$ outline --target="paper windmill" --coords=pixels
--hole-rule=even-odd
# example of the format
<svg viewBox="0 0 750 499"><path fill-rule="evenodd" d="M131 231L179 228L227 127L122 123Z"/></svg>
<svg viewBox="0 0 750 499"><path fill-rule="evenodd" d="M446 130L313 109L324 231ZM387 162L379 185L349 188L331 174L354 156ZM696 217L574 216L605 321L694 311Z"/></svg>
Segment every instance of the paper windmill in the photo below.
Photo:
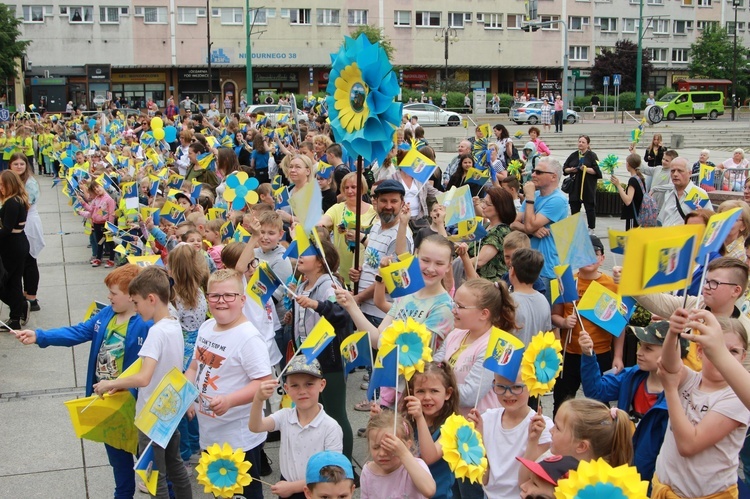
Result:
<svg viewBox="0 0 750 499"><path fill-rule="evenodd" d="M211 445L202 455L196 469L198 483L204 486L204 493L209 493L221 498L230 498L237 494L241 494L244 487L250 484L253 479L248 472L252 464L244 460L245 452L241 449L234 450L229 444L224 443L222 447L217 444Z"/></svg>
<svg viewBox="0 0 750 499"><path fill-rule="evenodd" d="M384 50L379 44L373 44L362 34L355 40L347 36L337 54L331 54L333 64L330 73L326 100L329 111L330 124L337 142L342 144L353 157L361 155L367 162L383 160L391 148L391 137L394 130L400 125L402 114L402 103L394 101L400 89L398 79Z"/></svg>
<svg viewBox="0 0 750 499"><path fill-rule="evenodd" d="M511 161L507 166L507 170L508 174L514 176L520 180L521 178L521 173L523 169L524 165L521 161L516 159Z"/></svg>
<svg viewBox="0 0 750 499"><path fill-rule="evenodd" d="M607 174L612 175L619 163L619 159L617 155L611 154L598 162L598 166L602 172L606 172Z"/></svg>
<svg viewBox="0 0 750 499"><path fill-rule="evenodd" d="M483 138L475 140L472 149L472 155L476 163L476 167L481 170L484 170L491 165L491 156L488 139L483 137Z"/></svg>
<svg viewBox="0 0 750 499"><path fill-rule="evenodd" d="M514 135L515 138L519 138L523 137L524 134L523 133L521 130L517 130Z"/></svg>
<svg viewBox="0 0 750 499"><path fill-rule="evenodd" d="M466 479L475 483L480 483L488 465L486 454L481 435L474 427L474 423L459 415L454 414L446 419L441 428L441 436L439 440L443 450L443 459L448 463L456 478Z"/></svg>
<svg viewBox="0 0 750 499"><path fill-rule="evenodd" d="M552 390L558 375L562 368L562 357L559 353L563 350L560 341L556 339L552 331L538 333L532 339L524 353L521 366L522 379L529 389L530 396L540 396Z"/></svg>
<svg viewBox="0 0 750 499"><path fill-rule="evenodd" d="M646 499L648 489L648 482L642 481L640 475L634 466L624 465L613 468L601 458L595 461L580 461L577 470L571 471L568 478L559 480L555 493L556 499L596 499L605 497L615 499Z"/></svg>
<svg viewBox="0 0 750 499"><path fill-rule="evenodd" d="M613 193L617 192L617 189L615 185L609 180L600 179L598 182L600 187L602 191Z"/></svg>
<svg viewBox="0 0 750 499"><path fill-rule="evenodd" d="M424 371L424 363L432 361L432 351L429 346L431 339L431 334L424 325L416 322L412 318L408 318L406 322L400 321L395 321L383 331L382 336L381 348L387 351L387 347L395 345L399 348L399 375L403 375L408 382L414 373Z"/></svg>
<svg viewBox="0 0 750 499"><path fill-rule="evenodd" d="M248 177L247 173L241 171L230 174L226 179L226 188L223 195L224 200L227 201L228 205L232 210L239 211L243 209L248 204L254 204L258 202L258 194L254 191L259 185L257 179Z"/></svg>

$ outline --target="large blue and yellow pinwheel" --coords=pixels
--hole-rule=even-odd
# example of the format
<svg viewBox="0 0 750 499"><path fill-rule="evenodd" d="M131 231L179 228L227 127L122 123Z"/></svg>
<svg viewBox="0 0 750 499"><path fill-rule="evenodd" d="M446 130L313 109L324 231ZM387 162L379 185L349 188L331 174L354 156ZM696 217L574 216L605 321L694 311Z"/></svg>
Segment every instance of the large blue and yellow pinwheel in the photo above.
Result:
<svg viewBox="0 0 750 499"><path fill-rule="evenodd" d="M559 481L555 491L555 499L596 499L600 498L637 499L646 499L648 489L648 482L642 481L640 475L635 467L627 465L623 465L613 468L601 458L595 461L581 461L576 470L570 472L569 477Z"/></svg>
<svg viewBox="0 0 750 499"><path fill-rule="evenodd" d="M238 211L243 210L246 204L253 204L257 203L259 198L255 190L259 185L257 179L253 177L248 177L247 173L243 172L235 172L226 177L226 188L223 195L224 199L232 210Z"/></svg>
<svg viewBox="0 0 750 499"><path fill-rule="evenodd" d="M391 148L393 131L400 125L402 113L402 103L394 101L399 91L398 79L384 50L379 44L373 44L362 33L356 40L346 36L343 44L337 53L331 55L332 63L327 90L328 96L326 100L329 111L330 124L337 142L341 143L352 156L362 156L367 162L383 160Z"/></svg>

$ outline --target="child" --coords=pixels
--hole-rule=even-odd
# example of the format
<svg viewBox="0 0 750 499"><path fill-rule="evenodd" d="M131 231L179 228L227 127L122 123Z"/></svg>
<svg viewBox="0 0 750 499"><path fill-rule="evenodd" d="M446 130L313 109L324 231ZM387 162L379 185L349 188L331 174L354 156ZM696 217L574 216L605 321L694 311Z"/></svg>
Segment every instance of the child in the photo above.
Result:
<svg viewBox="0 0 750 499"><path fill-rule="evenodd" d="M332 174L327 178L317 175L316 176L316 180L320 188L322 196L322 203L323 213L327 212L327 210L337 203L337 195L338 189L336 185L336 181Z"/></svg>
<svg viewBox="0 0 750 499"><path fill-rule="evenodd" d="M221 238L221 228L225 222L223 219L215 219L207 222L206 231L204 238L205 239L204 244L209 242L210 246L206 250L207 254L211 257L218 270L224 268L223 262L221 260L221 252L224 247Z"/></svg>
<svg viewBox="0 0 750 499"><path fill-rule="evenodd" d="M530 343L532 336L541 331L548 331L552 329L550 308L549 303L544 295L534 289L533 285L537 281L544 264L544 256L537 250L523 248L515 251L511 258L511 265L509 269L509 278L513 289L512 298L516 305L516 321L518 325L517 337L526 345Z"/></svg>
<svg viewBox="0 0 750 499"><path fill-rule="evenodd" d="M200 446L204 449L215 443L227 443L235 449L242 449L245 453L245 460L252 464L250 472L254 480L244 488L243 495L248 499L261 499L263 494L259 480L261 447L266 437L265 433L253 433L249 431L248 424L253 399L262 381L271 379L271 366L265 341L258 331L243 314L243 306L246 298L242 275L235 270L225 269L215 272L209 279L207 297L209 310L213 317L205 322L199 329L194 358L186 374L187 378L196 384L199 394L196 409L188 410L188 415L197 413L200 430Z"/></svg>
<svg viewBox="0 0 750 499"><path fill-rule="evenodd" d="M689 322L698 322L707 315L705 311L689 311L680 308L670 318L670 326L664 342L659 368L659 373L664 389L669 415L669 425L656 463L652 497L737 497L739 453L744 443L750 414L713 364L699 351L703 367L701 372L695 372L682 363L677 347L678 335L685 330ZM744 360L748 345L746 330L738 320L721 318L718 322L724 334L724 345L739 364Z"/></svg>
<svg viewBox="0 0 750 499"><path fill-rule="evenodd" d="M370 454L373 460L368 462L363 468L361 478L361 498L402 498L421 499L432 497L436 491L436 485L425 462L421 459L414 457L410 449L413 443L412 435L409 425L398 415L390 411L384 411L370 419L366 433ZM394 418L395 420L396 436L392 433L394 429Z"/></svg>
<svg viewBox="0 0 750 499"><path fill-rule="evenodd" d="M536 413L529 405L529 393L527 387L522 383L520 371L515 381L496 374L494 376L493 391L502 407L488 410L482 414L476 409L471 410L468 419L475 422L477 430L482 434L489 466L484 478L484 492L486 497L517 497L520 492L518 478L520 464L510 456L518 458L524 455L530 440L531 426ZM532 451L539 456L549 449L551 438L550 431L553 425L552 420L542 415L544 423L540 436L532 441L536 448Z"/></svg>
<svg viewBox="0 0 750 499"><path fill-rule="evenodd" d="M325 387L326 383L317 360L307 365L304 356L298 356L292 359L286 373L284 388L294 403L293 408L285 408L266 417L262 416L263 402L271 397L276 390L278 383L274 380L262 382L252 406L249 423L250 430L257 433L264 432L279 431L281 435L279 461L281 472L280 481L270 489L273 494L294 499L304 499L303 490L306 484L304 474L306 462L317 452L324 451L341 452L343 447L343 434L340 426L335 420L326 414L318 400L319 396Z"/></svg>
<svg viewBox="0 0 750 499"><path fill-rule="evenodd" d="M637 353L637 366L628 367L618 373L601 375L598 364L593 354L593 339L584 331L579 334L579 344L583 353L581 361L581 378L585 396L606 403L616 399L618 407L627 411L636 424L636 428L633 437L634 458L633 463L639 471L642 479L650 482L668 423L667 406L661 381L657 375L657 362L661 355L663 343L669 328L667 320L649 324L647 328L631 327L633 333L640 343ZM682 353L687 354L687 340L682 340Z"/></svg>
<svg viewBox="0 0 750 499"><path fill-rule="evenodd" d="M280 216L272 211L260 213L258 219L259 229L255 235L259 237L257 241L258 245L254 251L256 259L267 262L271 269L282 282L286 283L292 274L292 267L289 259L284 258L285 248L279 244L283 236L283 223ZM283 317L287 311L284 305L284 289L280 286L273 295L273 300L278 317ZM279 349L283 352L286 345L279 344ZM280 329L276 331L277 341L280 335Z"/></svg>
<svg viewBox="0 0 750 499"><path fill-rule="evenodd" d="M580 386L580 377L581 351L578 341L578 335L582 329L588 332L594 342L594 349L601 374L613 368L618 372L623 368L622 356L625 334L615 337L609 332L584 318L579 318L575 312L573 303L552 305L552 325L568 332L563 339L565 360L562 373L554 387L554 415L564 401L575 396ZM591 283L595 281L612 291L617 293L617 286L611 277L603 273L599 269L605 258L603 245L599 237L589 236L597 258L596 263L580 268L577 275L578 299L583 296Z"/></svg>
<svg viewBox="0 0 750 499"><path fill-rule="evenodd" d="M72 346L91 341L85 392L87 397L93 393L93 384L102 380L115 379L138 358L138 353L152 323L146 322L137 314L128 294L128 285L138 274L141 268L132 264L127 264L112 271L105 277L104 282L109 291L108 298L110 304L86 321L73 326L47 330L23 330L17 332L17 337L24 345L36 344L43 349L49 346ZM114 474L115 486L114 497L132 497L135 492L134 456L130 453L105 444L105 449Z"/></svg>
<svg viewBox="0 0 750 499"><path fill-rule="evenodd" d="M93 228L94 239L97 245L96 256L91 262L91 267L97 267L101 266L105 245L110 258L105 265L106 268L111 268L116 265L112 259L114 253L112 241L107 241L104 232L105 222L113 223L115 219L115 201L106 193L105 188L94 181L89 187L89 193L93 198L90 203L77 194L78 201L83 205L85 211L81 211L82 217L91 219Z"/></svg>
<svg viewBox="0 0 750 499"><path fill-rule="evenodd" d="M568 399L562 404L554 418L554 425L551 431L552 439L550 453L557 455L570 455L580 460L588 461L603 458L610 466L615 467L632 462L633 453L632 440L632 424L626 412L608 406L601 402L585 398ZM524 457L535 460L540 457L528 454Z"/></svg>
<svg viewBox="0 0 750 499"><path fill-rule="evenodd" d="M139 388L136 404L136 414L140 413L158 385L172 368L183 368L182 356L184 349L184 342L179 321L169 313L170 289L168 273L162 268L151 266L140 272L130 283L128 290L136 311L142 319L154 321L138 354L142 361L141 370L129 377L99 381L93 387L94 393L101 395L125 389ZM156 497L164 499L169 497L167 478L171 481L174 494L179 499L192 497L192 489L189 477L179 453L180 432L176 430L170 439L166 448L162 448L155 443L151 443L154 456L154 467L159 470ZM139 431L139 446L142 453L151 440L147 435Z"/></svg>
<svg viewBox="0 0 750 499"><path fill-rule="evenodd" d="M430 219L431 223L428 227L424 227L418 230L414 235L414 248L418 250L423 239L432 235L439 234L447 238L447 233L445 229L445 219L446 207L437 202L433 201L430 207Z"/></svg>
<svg viewBox="0 0 750 499"><path fill-rule="evenodd" d="M555 499L555 489L559 480L567 478L571 470L577 469L579 462L576 458L569 456L550 456L539 462L519 457L515 458L529 471L527 479L520 483L520 495L522 499Z"/></svg>
<svg viewBox="0 0 750 499"><path fill-rule="evenodd" d="M513 175L508 175L507 177L501 180L501 187L511 194L517 212L521 212L522 205L519 197L520 185L519 181L517 177Z"/></svg>
<svg viewBox="0 0 750 499"><path fill-rule="evenodd" d="M503 254L506 266L510 267L512 263L511 259L514 252L519 249L524 248L531 248L531 243L528 235L520 230L514 230L505 236L503 243ZM539 277L533 282L533 289L545 296L547 288L543 279ZM505 272L501 277L508 287L511 294L513 290L510 280L509 273Z"/></svg>
<svg viewBox="0 0 750 499"><path fill-rule="evenodd" d="M326 499L330 498L343 499L352 499L355 488L353 468L348 459L342 454L325 450L314 455L307 462L305 477L306 484L304 491L306 499Z"/></svg>
<svg viewBox="0 0 750 499"><path fill-rule="evenodd" d="M180 236L181 243L185 243L193 247L198 254L203 260L208 268L209 273L214 273L217 269L216 264L206 251L203 250L203 239L200 233L195 229L189 229ZM178 232L180 229L178 226Z"/></svg>
<svg viewBox="0 0 750 499"><path fill-rule="evenodd" d="M259 203L268 204L273 210L276 204L275 200L273 196L273 189L271 183L264 183L260 184L256 191L259 197Z"/></svg>

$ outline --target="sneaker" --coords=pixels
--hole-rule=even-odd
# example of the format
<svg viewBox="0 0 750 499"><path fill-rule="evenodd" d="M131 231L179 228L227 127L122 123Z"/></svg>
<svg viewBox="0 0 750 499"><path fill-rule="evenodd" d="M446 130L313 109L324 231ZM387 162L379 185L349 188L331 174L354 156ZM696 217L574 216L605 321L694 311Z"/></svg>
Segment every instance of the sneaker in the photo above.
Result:
<svg viewBox="0 0 750 499"><path fill-rule="evenodd" d="M96 257L94 256L92 256L89 261L90 264L94 262L96 259Z"/></svg>
<svg viewBox="0 0 750 499"><path fill-rule="evenodd" d="M366 428L359 428L357 431L357 436L360 438L364 438L366 434Z"/></svg>
<svg viewBox="0 0 750 499"><path fill-rule="evenodd" d="M111 268L115 267L115 262L112 260L107 260L107 261L105 264L105 268Z"/></svg>
<svg viewBox="0 0 750 499"><path fill-rule="evenodd" d="M594 229L588 229L588 232L590 236L596 236L595 231Z"/></svg>
<svg viewBox="0 0 750 499"><path fill-rule="evenodd" d="M93 259L91 262L91 266L94 267L99 267L101 264L101 260L97 259Z"/></svg>
<svg viewBox="0 0 750 499"><path fill-rule="evenodd" d="M41 309L39 303L37 299L33 300L28 300L30 304L30 311L34 312L36 311L40 311Z"/></svg>
<svg viewBox="0 0 750 499"><path fill-rule="evenodd" d="M148 491L147 487L141 480L137 481L137 488L139 492L145 494L150 495L149 491Z"/></svg>
<svg viewBox="0 0 750 499"><path fill-rule="evenodd" d="M4 324L0 324L0 331L4 331L7 332L11 330L19 331L22 327L21 322L17 319L7 319Z"/></svg>

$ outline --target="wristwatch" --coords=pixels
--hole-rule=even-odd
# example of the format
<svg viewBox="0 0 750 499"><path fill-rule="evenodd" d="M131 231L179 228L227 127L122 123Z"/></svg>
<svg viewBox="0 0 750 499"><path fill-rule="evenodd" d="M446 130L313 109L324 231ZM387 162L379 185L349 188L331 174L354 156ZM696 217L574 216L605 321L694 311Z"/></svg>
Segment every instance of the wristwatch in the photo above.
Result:
<svg viewBox="0 0 750 499"><path fill-rule="evenodd" d="M375 277L375 281L381 283L383 282L383 279L381 275L376 275Z"/></svg>

